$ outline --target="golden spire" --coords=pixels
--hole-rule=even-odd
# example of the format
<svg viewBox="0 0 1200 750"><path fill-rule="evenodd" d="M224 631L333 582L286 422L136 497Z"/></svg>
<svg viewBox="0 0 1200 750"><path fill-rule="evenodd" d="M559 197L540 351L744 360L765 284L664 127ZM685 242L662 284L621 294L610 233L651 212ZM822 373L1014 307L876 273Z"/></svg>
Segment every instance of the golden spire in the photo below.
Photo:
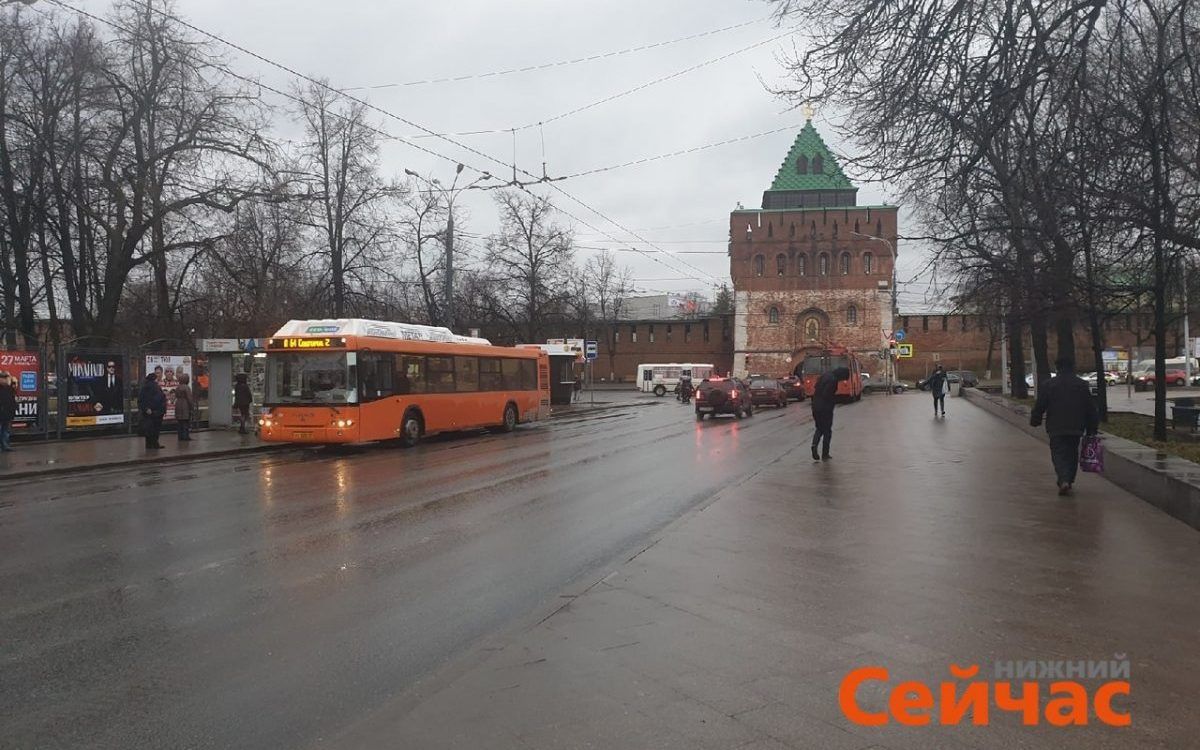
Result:
<svg viewBox="0 0 1200 750"><path fill-rule="evenodd" d="M815 114L815 111L810 102L806 102L803 108L804 113L806 121L810 122Z"/></svg>

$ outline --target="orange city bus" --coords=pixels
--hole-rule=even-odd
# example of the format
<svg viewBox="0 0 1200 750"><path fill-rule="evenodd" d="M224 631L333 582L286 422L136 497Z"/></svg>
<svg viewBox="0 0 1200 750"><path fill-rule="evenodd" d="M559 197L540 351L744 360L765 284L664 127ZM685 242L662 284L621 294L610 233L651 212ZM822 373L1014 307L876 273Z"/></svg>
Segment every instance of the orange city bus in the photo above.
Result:
<svg viewBox="0 0 1200 750"><path fill-rule="evenodd" d="M807 350L801 363L797 366L794 374L802 379L806 395L809 399L814 395L816 383L821 374L839 367L846 367L850 372L850 379L838 383L837 397L843 401L856 401L861 399L863 388L861 373L861 366L855 354L842 345L830 345L824 348Z"/></svg>
<svg viewBox="0 0 1200 750"><path fill-rule="evenodd" d="M289 321L267 342L267 374L263 413L259 420L261 438L265 441L328 444L365 442L398 439L406 446L415 445L422 437L439 432L498 427L510 432L519 423L542 419L549 415L549 359L543 351L494 346L484 339L456 335L446 328L356 319Z"/></svg>

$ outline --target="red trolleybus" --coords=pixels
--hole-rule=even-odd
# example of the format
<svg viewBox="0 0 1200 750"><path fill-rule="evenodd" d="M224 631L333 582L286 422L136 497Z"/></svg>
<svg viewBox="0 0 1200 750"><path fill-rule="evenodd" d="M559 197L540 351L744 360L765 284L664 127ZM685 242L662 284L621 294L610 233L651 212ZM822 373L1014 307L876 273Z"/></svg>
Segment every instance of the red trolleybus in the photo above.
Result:
<svg viewBox="0 0 1200 750"><path fill-rule="evenodd" d="M424 436L440 432L495 427L510 431L519 423L542 419L549 415L549 359L542 351L495 346L483 339L455 335L446 328L354 319L290 321L267 342L267 379L263 413L259 421L261 438L266 441L327 444L352 443L398 439L406 446L413 446Z"/></svg>
<svg viewBox="0 0 1200 750"><path fill-rule="evenodd" d="M850 372L850 379L839 382L837 394L841 401L856 401L861 399L863 388L860 363L855 354L845 347L837 344L825 348L805 350L802 360L793 373L802 379L806 395L810 398L814 395L816 383L821 374L839 367L846 367Z"/></svg>

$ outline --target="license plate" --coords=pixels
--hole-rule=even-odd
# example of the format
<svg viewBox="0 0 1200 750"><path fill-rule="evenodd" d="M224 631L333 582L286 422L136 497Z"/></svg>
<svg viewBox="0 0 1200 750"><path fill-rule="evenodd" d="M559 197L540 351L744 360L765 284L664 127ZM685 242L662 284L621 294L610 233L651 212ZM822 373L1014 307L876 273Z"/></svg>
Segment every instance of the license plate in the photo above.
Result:
<svg viewBox="0 0 1200 750"><path fill-rule="evenodd" d="M312 438L314 434L312 431L293 431L293 437L298 439L303 438Z"/></svg>

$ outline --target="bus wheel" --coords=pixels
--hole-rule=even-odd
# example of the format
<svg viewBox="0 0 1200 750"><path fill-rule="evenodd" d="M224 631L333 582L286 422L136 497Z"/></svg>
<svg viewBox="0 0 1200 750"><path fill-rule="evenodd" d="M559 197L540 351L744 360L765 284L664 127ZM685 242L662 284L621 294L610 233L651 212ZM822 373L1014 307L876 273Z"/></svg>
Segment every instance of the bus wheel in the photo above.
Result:
<svg viewBox="0 0 1200 750"><path fill-rule="evenodd" d="M403 447L408 448L414 447L419 441L422 435L423 429L420 417L418 413L414 411L409 411L404 415L400 432L400 439Z"/></svg>
<svg viewBox="0 0 1200 750"><path fill-rule="evenodd" d="M514 431L517 424L518 418L517 409L513 404L509 403L505 408L503 418L502 429L505 433Z"/></svg>
<svg viewBox="0 0 1200 750"><path fill-rule="evenodd" d="M666 394L666 389L664 385L660 384L654 388L654 394L658 397L662 397Z"/></svg>

